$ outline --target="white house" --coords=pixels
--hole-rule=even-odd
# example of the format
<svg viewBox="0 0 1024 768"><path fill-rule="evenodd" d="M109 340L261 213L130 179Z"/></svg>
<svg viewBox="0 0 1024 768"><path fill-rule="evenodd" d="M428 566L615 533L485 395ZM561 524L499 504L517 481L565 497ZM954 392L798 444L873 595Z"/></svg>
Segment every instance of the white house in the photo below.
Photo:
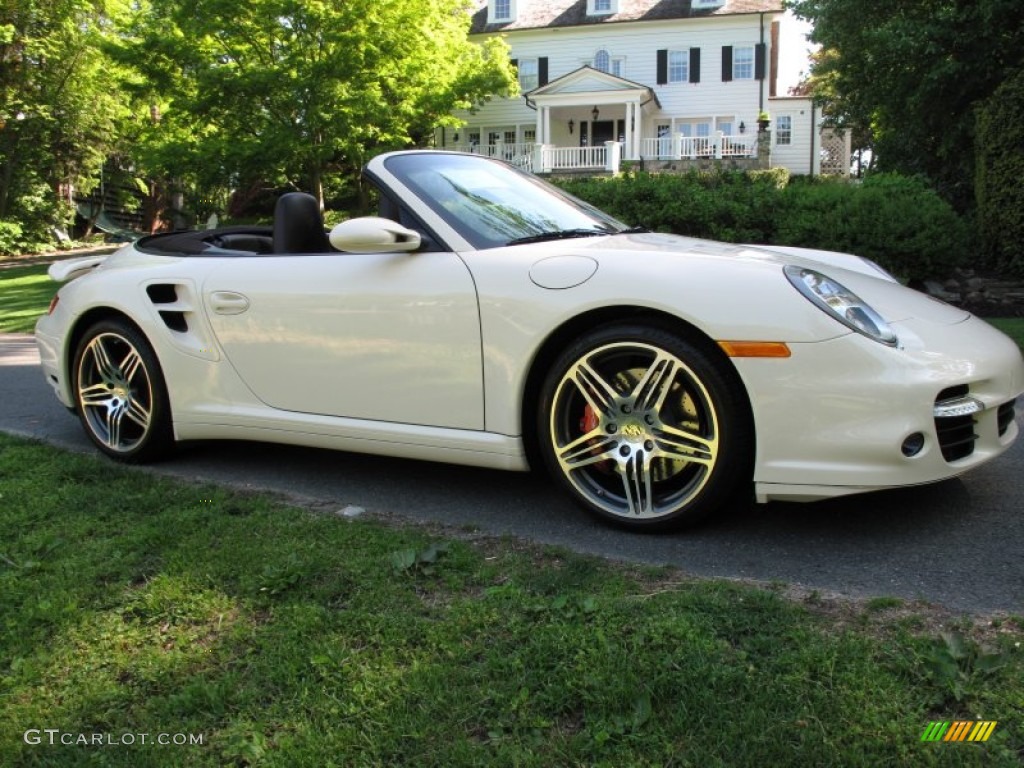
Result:
<svg viewBox="0 0 1024 768"><path fill-rule="evenodd" d="M728 158L759 158L758 166L781 165L798 174L819 173L822 151L819 116L809 99L777 96L779 26L783 16L782 0L478 0L470 34L478 39L501 34L509 45L523 95L509 99L493 99L474 112L459 113L465 127L439 129L434 141L441 147L499 155L535 170L618 167L618 160L639 161L658 167L678 161ZM758 140L758 117L766 112L771 116L770 134Z"/></svg>

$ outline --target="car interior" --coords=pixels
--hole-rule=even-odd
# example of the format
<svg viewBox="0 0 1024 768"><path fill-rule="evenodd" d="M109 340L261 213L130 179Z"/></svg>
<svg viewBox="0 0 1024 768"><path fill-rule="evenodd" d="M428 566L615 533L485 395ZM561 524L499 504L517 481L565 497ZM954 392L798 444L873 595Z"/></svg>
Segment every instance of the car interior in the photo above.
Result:
<svg viewBox="0 0 1024 768"><path fill-rule="evenodd" d="M330 253L339 253L330 244L318 200L312 195L301 192L290 192L281 196L276 203L272 226L243 225L196 231L191 230L156 234L139 239L134 246L142 252L162 255L215 257ZM425 233L424 227L390 197L383 193L379 195L377 215L397 222ZM436 245L432 239L425 239L423 250L436 250Z"/></svg>

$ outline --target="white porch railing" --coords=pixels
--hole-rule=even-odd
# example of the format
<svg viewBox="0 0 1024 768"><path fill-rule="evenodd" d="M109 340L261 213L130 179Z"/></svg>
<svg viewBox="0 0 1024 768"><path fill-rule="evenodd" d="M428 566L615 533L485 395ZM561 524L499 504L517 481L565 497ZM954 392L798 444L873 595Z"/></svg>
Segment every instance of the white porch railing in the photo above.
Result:
<svg viewBox="0 0 1024 768"><path fill-rule="evenodd" d="M720 132L713 136L699 137L689 137L678 134L667 137L643 139L641 143L641 153L644 158L670 160L705 158L720 159L724 157L757 157L757 135L748 136L744 135L737 136L724 134Z"/></svg>
<svg viewBox="0 0 1024 768"><path fill-rule="evenodd" d="M534 142L518 143L509 143L499 142L495 144L468 143L456 145L450 148L456 151L482 155L501 159L512 163L518 157L531 155L535 146Z"/></svg>
<svg viewBox="0 0 1024 768"><path fill-rule="evenodd" d="M615 142L608 142L602 146L572 147L559 147L529 143L508 144L500 142L492 145L476 144L460 144L452 146L453 150L502 159L513 165L529 172L546 172L568 170L591 170L600 169L617 171L621 154L621 144L618 152L608 147Z"/></svg>
<svg viewBox="0 0 1024 768"><path fill-rule="evenodd" d="M604 168L607 161L607 150L605 146L565 147L556 147L548 145L543 148L544 156L544 167L556 170L570 170L600 168Z"/></svg>

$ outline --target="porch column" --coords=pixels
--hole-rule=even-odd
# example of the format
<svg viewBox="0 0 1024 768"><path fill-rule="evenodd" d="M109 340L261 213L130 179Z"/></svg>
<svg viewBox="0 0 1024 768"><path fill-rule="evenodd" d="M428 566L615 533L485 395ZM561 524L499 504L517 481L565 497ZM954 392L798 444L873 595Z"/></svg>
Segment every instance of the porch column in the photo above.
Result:
<svg viewBox="0 0 1024 768"><path fill-rule="evenodd" d="M642 124L643 117L641 105L638 101L634 103L634 111L635 123L633 131L633 150L631 159L639 159L641 152L641 148L643 135Z"/></svg>
<svg viewBox="0 0 1024 768"><path fill-rule="evenodd" d="M545 141L545 137L543 133L543 117L544 107L541 107L536 110L535 137L535 144L542 145Z"/></svg>
<svg viewBox="0 0 1024 768"><path fill-rule="evenodd" d="M550 111L550 107L542 107L542 115L543 125L542 130L544 139L542 143L547 144L551 143Z"/></svg>
<svg viewBox="0 0 1024 768"><path fill-rule="evenodd" d="M634 128L633 124L634 118L634 102L626 102L625 107L625 128L624 159L631 160L636 158L633 139L634 133Z"/></svg>

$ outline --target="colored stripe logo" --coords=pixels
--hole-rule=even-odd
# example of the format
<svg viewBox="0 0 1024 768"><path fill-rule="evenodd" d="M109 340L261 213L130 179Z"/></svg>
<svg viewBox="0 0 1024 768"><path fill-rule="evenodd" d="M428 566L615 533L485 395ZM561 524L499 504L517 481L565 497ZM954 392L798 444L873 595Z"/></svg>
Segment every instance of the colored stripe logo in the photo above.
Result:
<svg viewBox="0 0 1024 768"><path fill-rule="evenodd" d="M997 721L932 721L926 728L921 738L922 741L929 742L945 741L950 742L983 742L988 740L997 725Z"/></svg>

